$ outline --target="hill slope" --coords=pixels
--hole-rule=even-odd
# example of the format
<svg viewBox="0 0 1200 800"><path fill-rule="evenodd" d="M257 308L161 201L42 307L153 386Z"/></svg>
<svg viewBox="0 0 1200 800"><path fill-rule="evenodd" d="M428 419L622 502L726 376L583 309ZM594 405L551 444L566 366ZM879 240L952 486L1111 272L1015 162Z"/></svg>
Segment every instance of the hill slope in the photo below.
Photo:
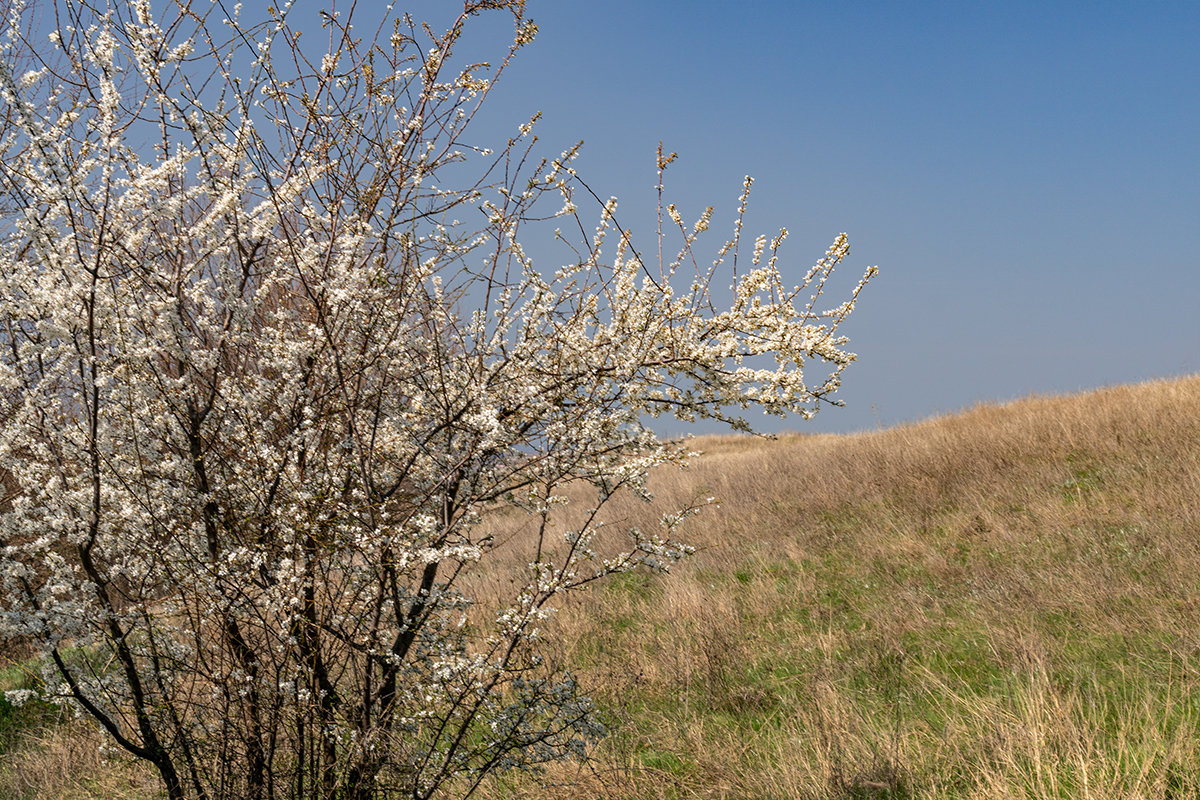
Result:
<svg viewBox="0 0 1200 800"><path fill-rule="evenodd" d="M654 489L663 508L680 507L697 495L716 495L723 504L698 518L686 535L701 551L667 576L635 575L597 589L559 612L552 633L559 657L596 690L612 731L589 768L566 766L540 779L505 777L486 788L488 797L733 798L896 798L1195 797L1200 787L1200 376L1062 397L1038 397L883 431L849 436L789 436L776 440L714 437L696 442L706 453L688 472L660 474ZM141 773L112 772L82 783L79 759L100 771L95 751L64 728L32 727L39 739L0 757L0 797L148 797ZM631 501L624 512L631 523L658 513Z"/></svg>
<svg viewBox="0 0 1200 800"><path fill-rule="evenodd" d="M616 733L604 748L598 780L611 797L1196 797L1200 780L1200 376L1060 397L1038 397L859 436L701 439L706 455L687 473L662 477L656 491L665 504L685 502L697 488L724 501L689 532L701 552L670 576L645 578L599 591L586 608L570 609L560 621L568 662L589 664L588 681L604 683Z"/></svg>

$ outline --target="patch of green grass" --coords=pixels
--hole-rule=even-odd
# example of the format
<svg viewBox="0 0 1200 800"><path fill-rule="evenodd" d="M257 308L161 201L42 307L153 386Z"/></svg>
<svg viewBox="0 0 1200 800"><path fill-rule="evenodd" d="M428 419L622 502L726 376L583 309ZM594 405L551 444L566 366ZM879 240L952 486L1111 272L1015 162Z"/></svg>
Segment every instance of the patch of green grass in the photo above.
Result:
<svg viewBox="0 0 1200 800"><path fill-rule="evenodd" d="M32 662L11 663L0 670L0 757L16 747L27 734L53 722L59 709L39 698L32 698L16 705L8 699L6 693L10 691L35 691L41 688L41 679Z"/></svg>
<svg viewBox="0 0 1200 800"><path fill-rule="evenodd" d="M694 765L682 758L676 753L652 749L648 749L639 754L639 760L644 768L661 771L673 776L682 777L688 774Z"/></svg>
<svg viewBox="0 0 1200 800"><path fill-rule="evenodd" d="M1064 500L1071 503L1083 503L1093 496L1101 487L1107 470L1102 464L1086 454L1074 452L1066 456L1066 462L1071 472L1071 477L1059 485L1060 493Z"/></svg>
<svg viewBox="0 0 1200 800"><path fill-rule="evenodd" d="M601 584L603 591L619 595L624 595L635 600L647 600L656 593L655 578L651 573L641 570L635 571L613 575Z"/></svg>

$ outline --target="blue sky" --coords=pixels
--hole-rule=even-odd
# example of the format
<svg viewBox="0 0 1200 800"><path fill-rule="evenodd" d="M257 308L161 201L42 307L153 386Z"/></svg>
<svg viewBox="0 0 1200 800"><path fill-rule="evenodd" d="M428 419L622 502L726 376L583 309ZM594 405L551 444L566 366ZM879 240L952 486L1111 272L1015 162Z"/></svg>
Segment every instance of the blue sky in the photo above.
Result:
<svg viewBox="0 0 1200 800"><path fill-rule="evenodd" d="M769 232L784 223L793 231L787 252L800 273L842 229L850 234L849 282L869 263L881 268L847 328L860 361L848 372L842 393L847 409L826 411L804 429L846 431L915 419L982 401L1078 389L1200 371L1200 5L1188 3L1029 3L585 2L530 0L540 37L506 78L504 104L543 110L542 138L553 142L586 141L581 170L599 194L622 197L626 225L651 233L652 155L659 138L682 157L668 174L668 190L686 208L717 204L717 220L730 217L742 174L757 176L749 230Z"/></svg>
<svg viewBox="0 0 1200 800"><path fill-rule="evenodd" d="M785 224L792 232L786 252L798 277L841 230L850 234L851 254L842 278L851 286L868 264L881 267L846 329L861 360L846 375L842 396L848 408L824 410L813 423L767 421L767 430L851 431L911 420L985 401L1200 372L1200 44L1200 4L1155 2L919 2L867 3L530 0L528 10L541 32L500 84L488 121L502 129L542 110L541 139L553 153L582 138L581 173L599 195L622 198L620 218L650 249L654 227L654 150L660 139L682 158L668 172L668 194L690 213L715 203L717 230L732 217L743 174L757 177L747 230L770 233Z"/></svg>

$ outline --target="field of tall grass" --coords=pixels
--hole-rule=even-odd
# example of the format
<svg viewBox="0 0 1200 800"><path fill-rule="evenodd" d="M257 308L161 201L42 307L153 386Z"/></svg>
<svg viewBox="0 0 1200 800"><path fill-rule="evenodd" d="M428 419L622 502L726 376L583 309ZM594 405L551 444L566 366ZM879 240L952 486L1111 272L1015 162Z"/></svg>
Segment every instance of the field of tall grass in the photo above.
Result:
<svg viewBox="0 0 1200 800"><path fill-rule="evenodd" d="M691 523L686 537L700 552L665 575L635 574L596 588L559 609L548 635L555 652L595 694L611 732L586 766L564 765L541 777L505 776L486 787L488 799L504 798L1160 798L1200 796L1200 376L1068 396L1038 397L881 431L847 436L723 437L696 441L705 454L690 470L656 475L656 507L674 508L703 493L722 500ZM46 709L0 707L0 799L153 798L146 773L102 757L88 728ZM622 515L634 524L659 512L630 501ZM26 679L15 664L0 674L3 689Z"/></svg>

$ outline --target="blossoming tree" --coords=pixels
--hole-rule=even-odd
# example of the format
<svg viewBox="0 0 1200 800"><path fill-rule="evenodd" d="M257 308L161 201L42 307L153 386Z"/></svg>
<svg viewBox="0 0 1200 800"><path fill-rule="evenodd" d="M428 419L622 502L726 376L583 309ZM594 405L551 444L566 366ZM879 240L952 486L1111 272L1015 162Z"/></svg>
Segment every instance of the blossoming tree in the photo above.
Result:
<svg viewBox="0 0 1200 800"><path fill-rule="evenodd" d="M859 291L828 312L817 307L825 280L847 251L843 236L794 287L783 280L776 257L785 232L738 255L744 194L732 237L709 263L693 255L712 210L691 226L669 205L660 213L658 242L679 240L678 256L645 263L615 219L615 201L595 204L599 225L582 223L574 200L591 195L572 169L574 151L538 163L528 125L494 153L471 145L466 129L510 59L537 31L519 0L468 0L443 32L389 14L370 23L324 12L320 48L308 49L284 6L253 22L223 3L60 0L28 22L18 2L6 22L0 78L5 117L0 282L0 569L3 632L38 643L45 662L45 695L92 719L116 746L154 765L170 798L232 799L468 796L488 774L579 754L602 732L585 697L539 657L538 626L561 594L640 565L662 570L687 551L675 535L689 508L663 518L659 531L626 530L622 547L596 535L614 492L643 492L651 469L689 457L644 426L658 416L717 419L742 429L741 408L812 414L852 359L837 331ZM496 66L466 63L456 50L474 15L508 11L516 34ZM519 243L531 220L555 215L578 234L566 265L535 264ZM472 591L502 543L521 558L507 597ZM807 383L801 367L815 362L825 377Z"/></svg>

